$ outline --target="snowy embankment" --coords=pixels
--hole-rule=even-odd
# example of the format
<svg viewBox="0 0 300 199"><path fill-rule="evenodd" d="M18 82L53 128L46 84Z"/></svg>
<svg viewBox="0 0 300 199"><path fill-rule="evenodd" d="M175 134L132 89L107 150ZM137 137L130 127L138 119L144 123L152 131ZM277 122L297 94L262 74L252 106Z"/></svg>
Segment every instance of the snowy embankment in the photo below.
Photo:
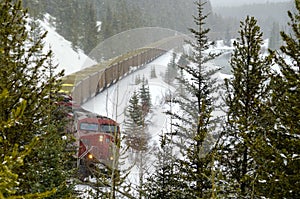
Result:
<svg viewBox="0 0 300 199"><path fill-rule="evenodd" d="M50 15L45 15L44 20L38 20L42 28L42 31L47 31L47 35L45 39L44 50L46 52L50 50L52 50L54 55L53 60L55 65L58 65L57 71L65 70L65 75L67 75L73 73L82 69L82 68L90 66L96 64L96 62L89 58L82 50L78 49L79 50L74 50L70 41L68 41L56 32L54 27L52 26L50 21L54 21L52 20Z"/></svg>

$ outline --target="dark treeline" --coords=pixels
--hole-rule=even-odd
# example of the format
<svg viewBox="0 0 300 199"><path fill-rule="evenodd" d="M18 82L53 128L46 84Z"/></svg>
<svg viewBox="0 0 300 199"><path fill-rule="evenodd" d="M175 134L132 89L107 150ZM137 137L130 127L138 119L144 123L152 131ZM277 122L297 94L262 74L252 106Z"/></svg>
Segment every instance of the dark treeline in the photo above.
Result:
<svg viewBox="0 0 300 199"><path fill-rule="evenodd" d="M274 22L278 23L281 30L287 28L286 23L289 20L286 14L287 11L294 7L293 1L288 2L268 3L260 3L243 5L239 6L229 7L215 7L213 12L225 18L231 18L234 24L233 29L234 27L236 31L239 27L239 22L241 19L245 19L247 15L255 16L258 21L261 28L264 32L264 38L268 38L270 36Z"/></svg>
<svg viewBox="0 0 300 199"><path fill-rule="evenodd" d="M161 1L155 0L150 1L142 0L93 0L89 1L73 0L54 0L50 1L44 0L40 1L24 0L23 5L28 8L31 15L41 19L44 13L48 13L55 18L57 31L60 34L72 43L75 49L78 48L83 49L87 54L100 42L118 33L135 28L144 27L160 27L167 28L188 34L188 28L195 28L192 17L196 12L194 0L165 0ZM284 14L293 5L290 3L274 3L247 5L239 7L212 8L209 0L204 7L204 13L208 13L207 25L212 30L209 34L211 39L222 39L227 40L236 37L240 19L245 18L247 13L257 17L260 24L265 33L264 37L269 37L272 33L272 28L274 27L283 29L287 18ZM275 32L279 35L279 29ZM265 10L270 11L266 13Z"/></svg>

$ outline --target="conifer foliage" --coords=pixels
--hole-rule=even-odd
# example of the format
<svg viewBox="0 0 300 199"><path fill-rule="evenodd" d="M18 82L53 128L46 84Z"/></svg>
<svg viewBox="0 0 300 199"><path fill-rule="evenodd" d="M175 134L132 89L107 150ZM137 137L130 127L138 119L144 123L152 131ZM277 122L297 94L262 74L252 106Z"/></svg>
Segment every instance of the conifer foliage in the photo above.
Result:
<svg viewBox="0 0 300 199"><path fill-rule="evenodd" d="M247 16L244 22L240 23L240 37L233 43L234 49L230 62L232 69L233 78L226 81L226 91L227 89L226 103L228 107L227 120L227 126L224 138L225 142L223 148L222 164L225 168L225 175L232 186L227 187L228 189L232 188L232 190L228 190L227 194L232 194L238 197L249 197L253 192L252 187L253 173L256 165L253 159L255 144L256 139L259 137L259 133L263 133L261 127L264 107L264 103L268 96L268 88L266 82L269 77L270 66L267 59L262 58L261 47L263 43L262 34L255 18Z"/></svg>
<svg viewBox="0 0 300 199"><path fill-rule="evenodd" d="M149 146L149 142L150 136L147 130L147 126L146 117L150 110L151 104L151 99L149 89L146 82L145 78L143 78L141 87L139 90L139 92L135 91L130 99L129 104L125 112L124 129L124 135L125 142L128 147L130 151L131 160L138 170L139 182L136 188L138 193L138 197L140 198L144 197L143 188L145 172L147 166L146 164L148 155L150 150L151 150L151 146Z"/></svg>
<svg viewBox="0 0 300 199"><path fill-rule="evenodd" d="M165 73L165 79L164 81L169 84L173 84L173 82L177 76L178 74L177 69L178 69L176 65L176 55L177 54L173 53L172 58L170 63L168 64L167 69Z"/></svg>
<svg viewBox="0 0 300 199"><path fill-rule="evenodd" d="M259 149L260 157L260 169L258 173L260 180L259 191L261 195L270 198L300 198L300 193L299 185L300 181L299 169L300 161L300 75L300 58L299 54L300 50L300 4L299 0L295 0L295 12L288 11L288 15L291 21L288 24L291 29L291 35L285 32L281 32L282 40L284 44L280 47L280 52L275 53L275 61L279 66L280 72L273 75L271 79L271 83L272 93L267 111L268 121L267 129L268 129L264 137L264 145Z"/></svg>
<svg viewBox="0 0 300 199"><path fill-rule="evenodd" d="M46 34L41 34L40 38L31 38L29 32L33 32L33 30L28 30L28 13L22 8L21 1L5 0L0 2L0 94L6 90L8 93L5 100L1 100L0 121L10 121L13 112L22 102L26 102L26 106L23 107L22 113L10 128L5 128L1 129L0 134L1 145L0 154L27 154L23 157L19 157L24 161L14 167L14 172L18 177L17 181L16 194L21 195L56 190L55 194L50 197L59 198L71 195L71 190L66 183L70 173L67 171L66 164L71 156L65 151L68 141L63 139L64 133L63 126L65 120L58 116L63 116L63 112L59 113L56 103L59 99L57 94L60 88L60 83L57 79L63 76L63 72L58 73L54 73L55 67L51 61L51 51L46 54L41 53L43 48L43 39ZM30 153L26 153L28 146L31 146ZM0 162L4 162L4 156L0 156ZM31 145L32 140L37 140L35 145Z"/></svg>
<svg viewBox="0 0 300 199"><path fill-rule="evenodd" d="M180 193L174 187L180 186L178 179L180 177L175 175L175 167L176 169L175 158L173 148L173 144L167 134L161 136L160 144L160 148L157 154L157 162L154 163L155 171L152 175L147 178L147 182L144 185L144 189L145 193L149 199L167 198L170 199L180 198Z"/></svg>
<svg viewBox="0 0 300 199"><path fill-rule="evenodd" d="M189 29L194 36L194 40L188 42L192 48L192 54L186 57L190 63L180 67L184 74L178 78L179 84L182 84L185 90L185 95L181 95L175 102L179 105L180 109L177 113L168 112L179 121L175 124L176 130L175 143L179 148L182 158L178 158L179 170L177 175L179 175L180 187L173 188L179 190L181 197L186 198L208 198L212 196L213 192L213 170L214 158L213 141L210 139L213 133L214 118L212 118L212 112L214 109L214 99L212 95L216 88L216 80L211 76L219 70L209 66L207 62L215 58L218 54L205 54L205 50L209 49L213 44L208 38L209 29L205 27L205 21L207 17L203 12L205 2L200 0L196 2L198 12L194 19L197 29Z"/></svg>
<svg viewBox="0 0 300 199"><path fill-rule="evenodd" d="M12 197L19 198L44 198L53 194L54 190L43 193L34 193L26 194L21 196L21 195L16 196L16 189L19 183L18 174L14 173L15 169L22 165L25 157L29 154L36 143L37 139L33 139L29 144L25 146L25 150L19 152L17 144L13 150L3 155L3 160L0 166L0 198ZM27 101L23 100L13 109L9 119L6 121L0 119L0 133L7 129L11 128L17 124L19 118L22 117L23 112L26 106L26 102ZM9 96L8 90L4 89L0 95L0 102L3 103ZM5 145L6 140L0 137L0 146Z"/></svg>
<svg viewBox="0 0 300 199"><path fill-rule="evenodd" d="M145 79L143 77L141 88L140 86L139 92L135 91L129 101L129 105L126 110L125 113L124 129L125 139L126 144L135 151L147 151L148 147L148 141L149 137L146 131L147 124L146 123L146 117L150 110L151 106L151 98L149 88Z"/></svg>
<svg viewBox="0 0 300 199"><path fill-rule="evenodd" d="M146 149L146 141L144 135L143 137L144 131L144 127L145 123L141 106L139 102L139 97L137 92L134 92L131 98L130 97L129 105L125 113L125 118L126 116L125 123L125 129L124 127L125 135L125 141L128 146L133 149L137 151L141 151Z"/></svg>

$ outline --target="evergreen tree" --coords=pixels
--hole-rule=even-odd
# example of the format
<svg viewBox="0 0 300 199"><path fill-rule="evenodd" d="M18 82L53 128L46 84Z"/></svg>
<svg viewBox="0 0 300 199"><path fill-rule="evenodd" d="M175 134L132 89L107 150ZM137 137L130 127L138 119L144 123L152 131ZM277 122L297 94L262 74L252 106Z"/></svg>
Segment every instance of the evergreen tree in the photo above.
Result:
<svg viewBox="0 0 300 199"><path fill-rule="evenodd" d="M169 84L172 84L175 79L177 76L177 68L176 59L176 55L177 54L173 53L172 58L170 62L167 66L167 69L165 75L165 82Z"/></svg>
<svg viewBox="0 0 300 199"><path fill-rule="evenodd" d="M218 55L211 53L209 54L203 53L213 45L213 42L209 42L208 35L209 29L204 27L207 16L203 12L204 3L200 0L196 3L198 12L194 19L197 29L189 29L196 40L187 42L191 45L193 50L191 55L186 57L191 64L182 66L178 65L184 74L178 81L182 84L186 91L186 96L180 95L180 98L176 100L180 107L180 111L174 113L168 112L179 121L174 124L177 128L176 133L178 137L176 145L180 147L180 153L182 158L178 158L179 169L178 173L181 183L180 187L176 187L180 193L182 198L206 198L213 197L214 193L213 186L214 177L213 175L214 155L212 135L214 130L213 127L216 121L212 117L212 112L214 109L214 99L213 94L216 90L216 80L212 77L219 69L209 67L206 63Z"/></svg>
<svg viewBox="0 0 300 199"><path fill-rule="evenodd" d="M98 44L98 35L97 18L95 10L92 3L87 2L84 10L86 11L85 15L83 16L82 31L83 35L80 48L87 54L89 54L94 47Z"/></svg>
<svg viewBox="0 0 300 199"><path fill-rule="evenodd" d="M106 14L104 18L102 20L101 29L101 33L103 40L104 40L114 35L115 33L114 34L114 29L112 28L113 14L111 7L109 4L106 4L106 12L105 12Z"/></svg>
<svg viewBox="0 0 300 199"><path fill-rule="evenodd" d="M63 77L63 72L53 73L57 66L53 66L51 62L51 51L46 54L42 54L43 46L43 40L46 34L42 34L39 39L31 37L30 32L34 32L34 30L28 30L28 15L21 5L21 1L6 0L0 2L0 61L1 65L0 70L0 92L8 89L8 96L5 101L1 101L1 107L0 115L1 121L8 121L12 112L22 100L26 101L26 106L22 112L22 116L18 120L12 127L1 130L0 134L1 140L5 140L1 145L0 154L25 153L26 148L35 138L39 138L29 154L24 158L23 164L14 168L14 172L18 177L19 184L16 190L18 195L23 195L34 193L51 191L56 189L56 193L50 197L56 198L67 197L72 194L72 187L67 185L66 183L70 176L69 169L65 167L71 155L65 151L68 144L68 139L62 139L65 134L62 130L65 123L65 120L54 115L58 108L55 102L59 101L58 93L61 84L58 78ZM4 156L1 156L1 162L4 162ZM63 113L56 113L62 116Z"/></svg>
<svg viewBox="0 0 300 199"><path fill-rule="evenodd" d="M129 102L129 106L127 108L125 112L124 131L125 136L124 138L126 143L135 157L134 158L134 165L138 168L139 174L139 183L136 188L138 192L138 197L141 198L143 197L143 185L146 163L147 154L149 153L150 149L148 144L149 136L146 130L145 116L149 112L145 112L140 102L140 93L134 92ZM149 94L143 90L144 96L148 99Z"/></svg>
<svg viewBox="0 0 300 199"><path fill-rule="evenodd" d="M128 146L136 151L145 150L147 146L146 145L146 140L144 136L143 137L144 127L144 121L143 112L141 107L139 103L139 96L137 92L135 91L130 99L128 108L127 109L125 113L125 117L126 119L124 122L124 127L125 141Z"/></svg>
<svg viewBox="0 0 300 199"><path fill-rule="evenodd" d="M299 171L300 159L300 102L300 58L299 54L300 50L300 2L295 0L295 12L288 11L288 15L291 21L288 24L292 31L292 33L281 32L281 37L283 41L284 45L280 47L280 53L275 53L275 61L279 66L280 71L272 76L271 83L272 93L269 104L269 107L266 112L266 116L269 122L265 127L267 131L264 137L264 145L257 149L261 157L256 160L259 164L259 169L257 172L260 195L267 198L300 198L300 193L299 187L300 179Z"/></svg>
<svg viewBox="0 0 300 199"><path fill-rule="evenodd" d="M230 30L228 26L226 29L224 40L224 45L231 47L231 39L232 39L230 34Z"/></svg>
<svg viewBox="0 0 300 199"><path fill-rule="evenodd" d="M154 165L155 169L152 175L147 178L147 182L144 184L144 188L145 194L150 199L165 198L172 199L177 198L181 198L177 191L174 187L181 186L178 184L175 168L176 168L173 147L174 147L170 139L166 135L162 135L160 142L160 148L157 154L157 160Z"/></svg>
<svg viewBox="0 0 300 199"><path fill-rule="evenodd" d="M264 114L265 102L269 95L269 90L267 85L267 81L269 77L270 65L268 58L262 58L261 51L261 46L263 43L262 34L256 20L252 17L247 16L245 22L241 22L240 27L240 37L233 43L234 49L230 62L232 69L233 78L226 81L226 103L228 107L227 116L227 124L225 133L223 137L224 142L221 160L221 164L224 169L224 175L230 186L226 186L226 195L241 198L253 197L255 190L253 185L255 176L252 175L256 167L256 163L253 156L259 157L255 150L256 142L259 143L260 135L263 135L265 132L263 128L264 120Z"/></svg>
<svg viewBox="0 0 300 199"><path fill-rule="evenodd" d="M279 49L281 40L280 37L279 24L274 22L272 28L270 35L268 47L273 50L278 49Z"/></svg>
<svg viewBox="0 0 300 199"><path fill-rule="evenodd" d="M186 55L182 54L179 59L177 64L179 65L178 67L180 70L179 75L179 79L183 79L184 77L183 70L182 68L190 63L189 62L187 59ZM177 92L181 95L184 96L186 95L186 92L184 86L182 84L178 84Z"/></svg>
<svg viewBox="0 0 300 199"><path fill-rule="evenodd" d="M18 175L13 171L22 165L25 157L29 154L34 146L37 142L37 139L33 139L26 147L25 145L25 150L20 152L18 149L18 145L16 145L11 152L4 154L3 160L0 165L0 198L44 198L49 196L55 192L55 190L50 191L43 193L31 193L24 195L20 195L16 196L15 194L19 183L18 179ZM19 102L19 103L11 112L10 118L6 121L0 120L0 133L16 125L21 117L26 106L26 101L24 100ZM7 89L3 89L0 95L0 103L2 104L9 97L9 93ZM1 146L5 144L6 140L0 137L0 142Z"/></svg>
<svg viewBox="0 0 300 199"><path fill-rule="evenodd" d="M35 0L22 0L24 8L28 8L28 11L31 17L36 18L40 18L42 13L43 8L43 4Z"/></svg>
<svg viewBox="0 0 300 199"><path fill-rule="evenodd" d="M150 77L151 79L156 78L157 78L155 67L153 67L155 66L151 67L151 72Z"/></svg>
<svg viewBox="0 0 300 199"><path fill-rule="evenodd" d="M143 78L142 83L142 85L139 91L139 96L142 110L144 118L149 112L151 107L151 99L149 87L148 85L147 87L147 83L145 78Z"/></svg>
<svg viewBox="0 0 300 199"><path fill-rule="evenodd" d="M122 150L121 148L118 152L119 154L114 156L114 158L117 158L115 164L115 168L107 168L107 170L102 169L97 167L93 168L92 174L94 179L93 183L88 182L87 185L91 185L92 189L86 189L85 193L88 194L88 198L92 198L99 199L97 198L106 199L127 198L134 199L131 192L132 190L132 184L127 181L129 173L132 168L132 166L125 168L124 164L126 159L129 157L126 155L128 147L126 147Z"/></svg>
<svg viewBox="0 0 300 199"><path fill-rule="evenodd" d="M142 81L140 75L139 74L135 76L135 84L137 85L141 83Z"/></svg>
<svg viewBox="0 0 300 199"><path fill-rule="evenodd" d="M128 1L121 0L115 1L110 1L104 0L104 4L100 6L105 8L105 10L101 15L100 21L102 22L102 28L101 30L102 36L104 40L108 38L124 31L139 27L145 26L144 19L140 10L141 9L136 6L136 3L132 3Z"/></svg>

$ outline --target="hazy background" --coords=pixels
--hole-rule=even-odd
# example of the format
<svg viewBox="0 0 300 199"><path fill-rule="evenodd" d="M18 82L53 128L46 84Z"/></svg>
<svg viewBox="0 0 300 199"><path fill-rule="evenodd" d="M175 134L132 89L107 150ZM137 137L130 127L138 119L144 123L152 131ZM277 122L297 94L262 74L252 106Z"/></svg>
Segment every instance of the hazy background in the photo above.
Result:
<svg viewBox="0 0 300 199"><path fill-rule="evenodd" d="M34 0L23 0L24 5L29 8L30 15L35 18L43 19L46 13L52 16L51 21L57 32L67 40L71 42L74 49L82 49L87 55L98 44L122 32L138 28L153 27L157 27L169 29L181 32L181 33L190 34L189 28L196 28L193 16L197 15L197 7L194 0L91 0L87 1L79 0L42 0L38 1ZM289 31L287 24L288 19L287 10L294 10L294 0L205 0L209 2L204 5L203 12L209 15L204 24L211 30L208 35L211 40L223 40L225 45L231 45L231 39L238 38L239 24L248 16L252 16L256 18L260 27L264 34L262 38L276 41L272 48L278 48L280 42L279 32L282 30Z"/></svg>
<svg viewBox="0 0 300 199"><path fill-rule="evenodd" d="M287 2L291 0L210 0L213 7L226 6L238 6L244 4L262 3L263 3L270 2L268 3Z"/></svg>

